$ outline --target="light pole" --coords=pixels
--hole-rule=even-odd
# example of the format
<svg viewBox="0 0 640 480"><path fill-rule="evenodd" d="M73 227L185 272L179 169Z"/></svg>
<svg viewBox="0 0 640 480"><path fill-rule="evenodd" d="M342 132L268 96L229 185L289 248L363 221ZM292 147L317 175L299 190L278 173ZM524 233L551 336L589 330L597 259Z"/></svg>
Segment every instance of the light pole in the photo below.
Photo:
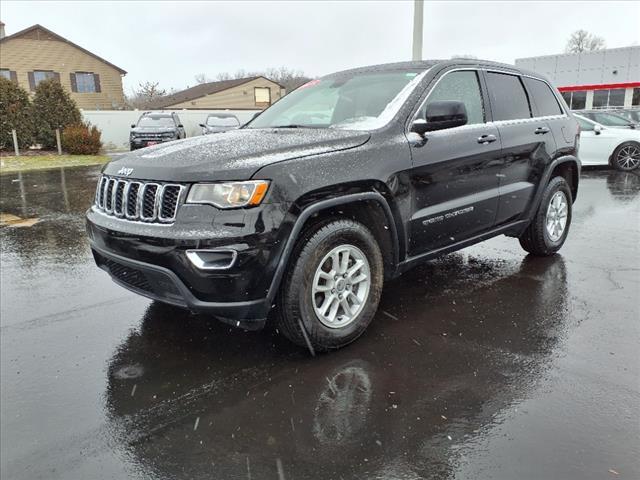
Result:
<svg viewBox="0 0 640 480"><path fill-rule="evenodd" d="M414 11L413 34L413 47L412 60L422 60L423 29L423 9L424 5L423 0L414 0Z"/></svg>

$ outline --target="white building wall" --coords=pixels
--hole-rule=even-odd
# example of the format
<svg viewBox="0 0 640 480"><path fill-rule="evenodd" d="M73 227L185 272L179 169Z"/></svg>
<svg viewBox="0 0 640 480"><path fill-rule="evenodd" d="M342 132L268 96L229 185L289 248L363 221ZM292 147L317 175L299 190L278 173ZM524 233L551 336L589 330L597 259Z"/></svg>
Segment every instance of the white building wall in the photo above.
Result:
<svg viewBox="0 0 640 480"><path fill-rule="evenodd" d="M136 123L142 112L137 110L129 111L85 110L81 110L84 120L96 126L101 132L104 149L108 151L123 150L129 150L129 135L132 124ZM187 137L201 135L201 128L198 123L204 123L209 113L230 113L237 116L241 124L247 123L259 110L166 110L166 112L176 111L185 128Z"/></svg>
<svg viewBox="0 0 640 480"><path fill-rule="evenodd" d="M515 59L515 66L542 74L548 77L556 87L634 82L640 81L640 46L633 46L613 49L607 49L591 52L585 52L578 54L564 54Z"/></svg>

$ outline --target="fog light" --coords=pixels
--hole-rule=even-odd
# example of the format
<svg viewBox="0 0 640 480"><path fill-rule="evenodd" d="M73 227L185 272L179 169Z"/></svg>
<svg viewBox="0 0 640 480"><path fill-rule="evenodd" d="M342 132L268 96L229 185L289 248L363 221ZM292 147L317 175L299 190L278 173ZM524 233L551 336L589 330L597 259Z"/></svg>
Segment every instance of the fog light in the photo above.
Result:
<svg viewBox="0 0 640 480"><path fill-rule="evenodd" d="M232 267L237 257L237 253L235 250L225 249L216 249L212 250L186 250L186 256L195 267L202 270L224 270Z"/></svg>

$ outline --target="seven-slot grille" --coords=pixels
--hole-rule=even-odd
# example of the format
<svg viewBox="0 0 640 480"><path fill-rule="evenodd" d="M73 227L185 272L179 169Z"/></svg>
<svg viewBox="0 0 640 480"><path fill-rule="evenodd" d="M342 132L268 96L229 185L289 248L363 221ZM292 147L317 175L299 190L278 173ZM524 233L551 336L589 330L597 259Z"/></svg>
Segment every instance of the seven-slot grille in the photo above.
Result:
<svg viewBox="0 0 640 480"><path fill-rule="evenodd" d="M99 210L108 215L134 220L148 222L170 223L174 221L181 196L185 186L177 184L165 184L115 178L103 175L98 184L95 200L95 205Z"/></svg>

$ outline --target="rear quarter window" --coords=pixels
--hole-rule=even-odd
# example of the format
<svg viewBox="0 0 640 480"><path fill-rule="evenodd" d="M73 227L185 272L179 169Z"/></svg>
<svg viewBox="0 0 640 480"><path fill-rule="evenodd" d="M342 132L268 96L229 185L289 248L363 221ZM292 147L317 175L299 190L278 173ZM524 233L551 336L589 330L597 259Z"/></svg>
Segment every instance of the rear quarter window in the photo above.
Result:
<svg viewBox="0 0 640 480"><path fill-rule="evenodd" d="M526 87L529 93L536 116L544 116L561 115L563 112L558 102L556 97L549 86L545 82L532 78L524 77L523 80Z"/></svg>
<svg viewBox="0 0 640 480"><path fill-rule="evenodd" d="M519 76L511 74L506 74L491 72L487 72L487 80L490 97L493 116L493 121L522 119L527 118L531 118L531 111L528 98L526 92Z"/></svg>

